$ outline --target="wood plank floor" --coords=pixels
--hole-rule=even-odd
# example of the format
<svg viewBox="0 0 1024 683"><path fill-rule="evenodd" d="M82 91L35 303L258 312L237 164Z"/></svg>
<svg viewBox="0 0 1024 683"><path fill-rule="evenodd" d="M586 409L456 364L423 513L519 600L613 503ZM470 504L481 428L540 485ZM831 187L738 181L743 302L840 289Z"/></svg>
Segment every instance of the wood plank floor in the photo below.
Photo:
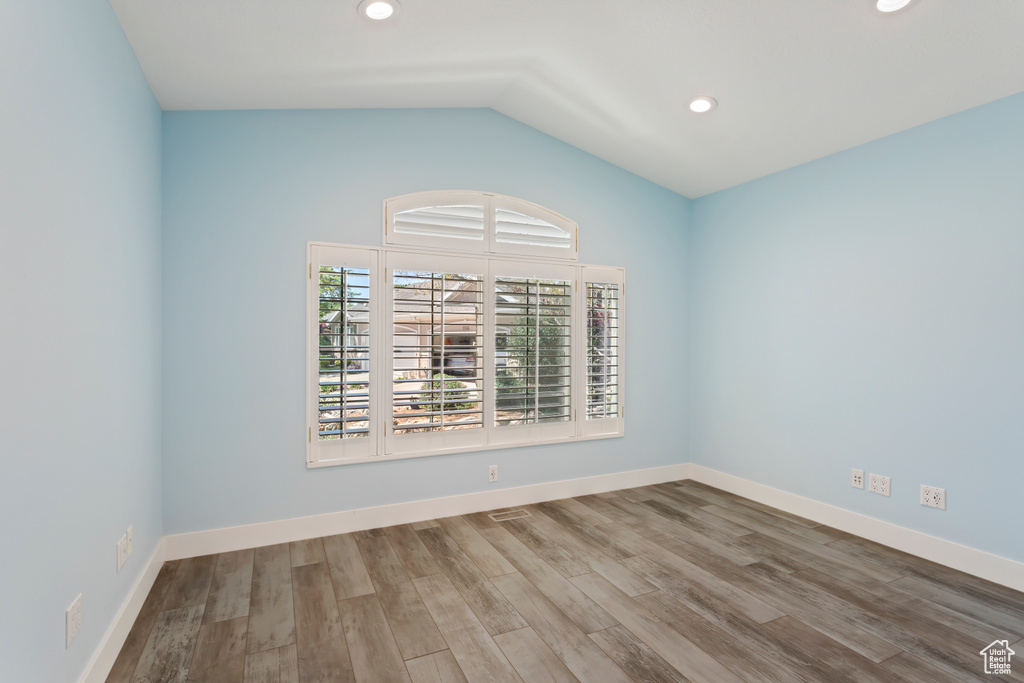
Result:
<svg viewBox="0 0 1024 683"><path fill-rule="evenodd" d="M478 681L713 681L1024 681L1024 594L700 484L684 481L525 506L528 516L499 522L482 513L165 563L107 679L108 683L170 682L275 683ZM996 639L1009 641L1017 654L1012 676L984 676L980 650Z"/></svg>

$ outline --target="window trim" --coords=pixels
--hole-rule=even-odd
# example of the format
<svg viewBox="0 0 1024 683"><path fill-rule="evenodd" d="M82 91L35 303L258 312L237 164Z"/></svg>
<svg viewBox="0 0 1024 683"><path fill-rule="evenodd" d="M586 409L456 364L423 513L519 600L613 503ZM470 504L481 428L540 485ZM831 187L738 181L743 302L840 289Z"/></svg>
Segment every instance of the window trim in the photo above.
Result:
<svg viewBox="0 0 1024 683"><path fill-rule="evenodd" d="M312 241L307 243L307 289L306 341L307 347L306 408L308 435L306 447L306 465L309 469L460 453L477 452L622 437L625 433L625 269L620 267L583 265L524 256L472 254L458 255L415 247L351 245ZM387 437L390 433L392 394L387 388L393 371L392 337L393 313L390 266L397 263L436 264L441 272L445 263L467 262L478 261L484 265L484 344L481 351L484 362L484 428L475 430L400 435L406 443L421 442L423 447L388 451ZM496 428L493 424L495 360L494 277L517 265L524 267L515 274L524 277L540 277L560 273L571 274L572 291L571 396L573 415L567 435L548 434L559 430L529 428L560 426L567 423ZM369 262L371 299L370 310L371 331L370 368L370 435L366 441L375 445L370 455L344 456L345 445L311 438L319 423L319 268L324 254L347 252L365 253L360 262ZM585 276L588 272L614 275L621 288L619 303L619 417L599 421L608 424L597 430L586 423L586 345ZM482 443L453 443L444 436L461 432L481 432ZM531 434L528 438L520 440L493 439L499 429L517 430L506 434ZM409 439L422 436L442 437L434 439ZM333 451L333 457L325 457L325 450Z"/></svg>
<svg viewBox="0 0 1024 683"><path fill-rule="evenodd" d="M578 224L565 216L530 201L510 196L487 192L460 190L412 192L383 200L383 244L390 247L420 247L438 251L518 257L538 257L575 262L578 258ZM484 235L481 241L462 239L397 233L394 228L394 219L398 213L418 208L459 205L483 205L484 215ZM570 245L568 249L538 245L526 245L499 242L497 238L496 213L498 209L508 210L542 220L569 233Z"/></svg>

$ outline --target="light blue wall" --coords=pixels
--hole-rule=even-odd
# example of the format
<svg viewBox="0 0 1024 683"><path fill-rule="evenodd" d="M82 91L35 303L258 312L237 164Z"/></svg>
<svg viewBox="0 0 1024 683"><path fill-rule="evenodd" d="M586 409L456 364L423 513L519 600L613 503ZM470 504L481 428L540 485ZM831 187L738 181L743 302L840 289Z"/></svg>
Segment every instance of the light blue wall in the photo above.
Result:
<svg viewBox="0 0 1024 683"><path fill-rule="evenodd" d="M685 400L685 295L681 281L688 200L489 110L364 110L354 111L170 112L164 116L164 523L169 534L492 489L486 482L486 465L499 464L500 486L507 487L683 462L687 459L679 430L667 427L681 424ZM308 470L304 465L305 252L307 240L374 245L382 244L381 202L385 197L431 189L481 189L529 199L579 221L581 262L626 266L628 286L628 380L630 410L625 439Z"/></svg>
<svg viewBox="0 0 1024 683"><path fill-rule="evenodd" d="M4 682L73 681L80 675L162 535L160 469L160 111L107 0L1 0L0 5L0 364L0 678ZM69 650L65 650L64 612L78 593L83 593L83 630ZM124 570L115 574L115 543L130 523L135 527L134 552Z"/></svg>
<svg viewBox="0 0 1024 683"><path fill-rule="evenodd" d="M736 475L1011 558L1024 561L1024 536L1017 530L1024 507L1019 491L1024 475L1024 125L1024 93L694 201L690 233L691 341L690 453L694 461ZM852 467L892 476L892 499L854 489L848 484ZM947 512L918 505L920 483L947 488Z"/></svg>

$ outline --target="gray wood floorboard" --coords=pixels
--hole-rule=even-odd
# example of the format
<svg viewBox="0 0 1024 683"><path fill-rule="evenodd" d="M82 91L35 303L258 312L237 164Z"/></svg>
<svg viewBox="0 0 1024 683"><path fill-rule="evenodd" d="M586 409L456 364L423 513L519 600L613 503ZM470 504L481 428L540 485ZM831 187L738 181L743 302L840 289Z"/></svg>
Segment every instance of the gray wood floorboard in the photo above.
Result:
<svg viewBox="0 0 1024 683"><path fill-rule="evenodd" d="M742 683L742 679L638 603L617 589L596 573L573 578L573 583L604 608L659 655L690 680L717 681L723 683Z"/></svg>
<svg viewBox="0 0 1024 683"><path fill-rule="evenodd" d="M293 644L283 647L247 655L243 683L299 683L296 646Z"/></svg>
<svg viewBox="0 0 1024 683"><path fill-rule="evenodd" d="M794 618L787 616L762 625L764 629L782 642L790 643L794 647L800 649L819 664L816 671L836 670L849 680L868 683L886 683L891 680L891 673L879 665L847 648Z"/></svg>
<svg viewBox="0 0 1024 683"><path fill-rule="evenodd" d="M293 542L289 544L290 548L291 562L293 567L297 567L312 564L326 562L323 541L319 538L314 538Z"/></svg>
<svg viewBox="0 0 1024 683"><path fill-rule="evenodd" d="M295 611L295 628L299 676L302 683L352 683L356 681L328 568L325 562L293 566L292 573L293 596Z"/></svg>
<svg viewBox="0 0 1024 683"><path fill-rule="evenodd" d="M129 683L154 625L158 617L177 568L178 562L166 562L161 568L155 581L123 645L107 678L105 683Z"/></svg>
<svg viewBox="0 0 1024 683"><path fill-rule="evenodd" d="M247 617L239 617L231 620L222 620L204 624L200 629L195 652L188 673L188 683L241 683L244 673L247 624Z"/></svg>
<svg viewBox="0 0 1024 683"><path fill-rule="evenodd" d="M594 632L619 623L575 586L546 563L505 529L484 529L483 534L498 549L552 602L586 633Z"/></svg>
<svg viewBox="0 0 1024 683"><path fill-rule="evenodd" d="M533 509L528 522L537 528L539 532L561 545L584 562L591 571L596 571L623 591L632 596L654 591L656 588L617 561L602 552L601 546L596 546L575 535L537 509Z"/></svg>
<svg viewBox="0 0 1024 683"><path fill-rule="evenodd" d="M341 601L339 605L345 634L356 678L361 683L409 683L410 679L406 667L378 599L375 595L366 595Z"/></svg>
<svg viewBox="0 0 1024 683"><path fill-rule="evenodd" d="M289 548L287 544L255 548L252 586L251 591L247 648L249 654L295 644L294 606Z"/></svg>
<svg viewBox="0 0 1024 683"><path fill-rule="evenodd" d="M635 598L638 602L679 632L685 635L702 649L746 681L753 683L786 683L803 680L783 659L781 653L771 652L769 657L764 656L764 649L752 644L749 633L740 628L738 633L732 622L723 624L691 609L670 595L660 591Z"/></svg>
<svg viewBox="0 0 1024 683"><path fill-rule="evenodd" d="M143 650L132 678L132 683L183 683L187 678L201 624L205 606L201 604L168 610L159 614L146 645Z"/></svg>
<svg viewBox="0 0 1024 683"><path fill-rule="evenodd" d="M426 655L406 661L407 669L413 683L467 683L465 676L454 657L448 649L443 651Z"/></svg>
<svg viewBox="0 0 1024 683"><path fill-rule="evenodd" d="M620 683L655 681L880 683L890 681L1024 681L1024 594L690 480L526 505L527 517L495 523L489 511L168 562L162 567L107 677L107 683L270 683L534 681ZM980 650L990 642L1004 639L1017 651L1012 676L984 676Z"/></svg>
<svg viewBox="0 0 1024 683"><path fill-rule="evenodd" d="M608 683L626 683L632 680L570 619L534 585L521 574L517 573L494 578L494 582L538 635L580 681L602 681Z"/></svg>
<svg viewBox="0 0 1024 683"><path fill-rule="evenodd" d="M343 600L373 593L374 587L361 556L355 538L350 534L342 534L323 538L323 542L337 599Z"/></svg>
<svg viewBox="0 0 1024 683"><path fill-rule="evenodd" d="M408 525L400 525L383 529L385 533L411 580L439 573L441 569L431 552L427 550L417 532Z"/></svg>
<svg viewBox="0 0 1024 683"><path fill-rule="evenodd" d="M623 626L616 626L589 635L589 637L625 671L635 680L656 683L676 683L690 680L662 658L644 642Z"/></svg>
<svg viewBox="0 0 1024 683"><path fill-rule="evenodd" d="M516 571L515 567L487 542L473 525L463 517L457 516L438 520L439 524L474 562L486 577L498 576Z"/></svg>
<svg viewBox="0 0 1024 683"><path fill-rule="evenodd" d="M592 572L589 565L584 562L569 550L549 539L534 526L523 519L514 519L501 523L502 527L509 531L524 545L565 578Z"/></svg>
<svg viewBox="0 0 1024 683"><path fill-rule="evenodd" d="M180 562L162 609L167 610L196 605L205 605L218 558L215 554L186 559Z"/></svg>
<svg viewBox="0 0 1024 683"><path fill-rule="evenodd" d="M251 590L254 559L254 548L235 552L223 553L218 558L211 585L203 621L207 623L248 616L251 599Z"/></svg>
<svg viewBox="0 0 1024 683"><path fill-rule="evenodd" d="M376 592L404 659L410 659L446 649L448 646L426 609L423 602L386 537L368 537L358 541L359 548L375 588Z"/></svg>
<svg viewBox="0 0 1024 683"><path fill-rule="evenodd" d="M525 627L526 623L488 579L447 533L442 527L434 527L418 532L445 575L451 580L455 588L487 629L492 636Z"/></svg>
<svg viewBox="0 0 1024 683"><path fill-rule="evenodd" d="M524 681L542 683L575 683L579 681L530 627L525 628L497 635L493 638Z"/></svg>
<svg viewBox="0 0 1024 683"><path fill-rule="evenodd" d="M434 575L413 580L416 588L445 639L469 683L480 681L522 683L521 679L497 645L446 576L442 575Z"/></svg>

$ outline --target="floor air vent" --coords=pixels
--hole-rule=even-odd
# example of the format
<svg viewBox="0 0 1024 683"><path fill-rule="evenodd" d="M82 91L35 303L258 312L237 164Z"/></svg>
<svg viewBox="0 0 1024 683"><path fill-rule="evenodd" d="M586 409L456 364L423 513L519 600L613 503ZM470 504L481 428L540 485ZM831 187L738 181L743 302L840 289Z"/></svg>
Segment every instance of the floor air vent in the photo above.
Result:
<svg viewBox="0 0 1024 683"><path fill-rule="evenodd" d="M500 522L527 517L531 515L529 512L523 509L515 509L517 510L512 510L489 514L488 516L495 522Z"/></svg>

